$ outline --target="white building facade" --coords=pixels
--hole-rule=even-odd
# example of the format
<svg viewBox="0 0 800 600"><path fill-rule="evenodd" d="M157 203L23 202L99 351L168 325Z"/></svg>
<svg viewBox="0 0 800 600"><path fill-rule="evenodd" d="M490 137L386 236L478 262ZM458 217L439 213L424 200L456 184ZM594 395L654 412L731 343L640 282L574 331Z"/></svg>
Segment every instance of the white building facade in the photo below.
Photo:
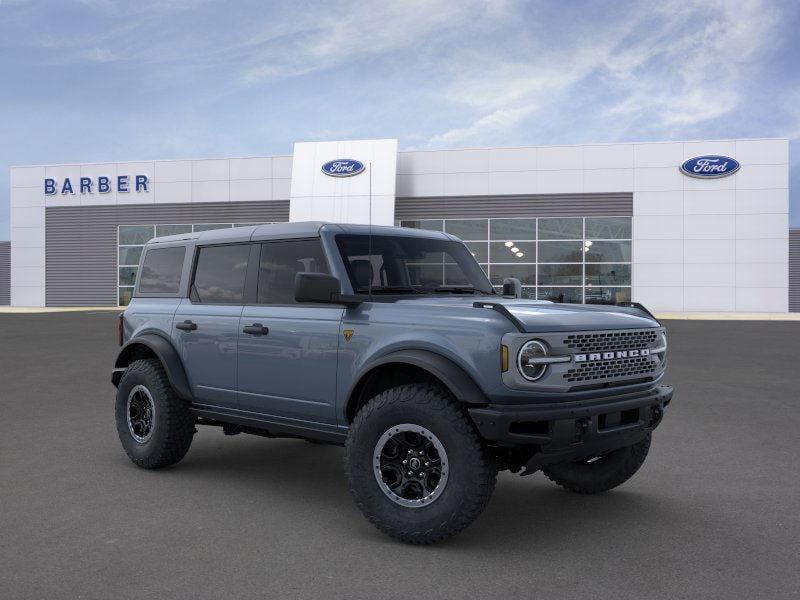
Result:
<svg viewBox="0 0 800 600"><path fill-rule="evenodd" d="M389 224L445 230L465 240L496 286L508 275L522 279L525 296L572 302L640 302L658 312L788 312L789 304L788 140L766 139L410 151L398 151L397 139L297 143L291 156L12 167L11 174L11 234L10 299L12 306L95 306L125 304L129 300L143 242L154 236L194 230L268 222L313 220ZM341 160L362 167L352 172L326 173L322 167Z"/></svg>

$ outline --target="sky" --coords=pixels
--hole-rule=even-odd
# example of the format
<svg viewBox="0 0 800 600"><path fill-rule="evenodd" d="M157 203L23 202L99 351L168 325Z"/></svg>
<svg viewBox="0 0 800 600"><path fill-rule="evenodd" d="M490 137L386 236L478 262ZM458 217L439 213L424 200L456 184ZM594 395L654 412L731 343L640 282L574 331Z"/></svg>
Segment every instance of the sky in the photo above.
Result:
<svg viewBox="0 0 800 600"><path fill-rule="evenodd" d="M429 0L293 2L182 0L169 1L54 0L46 1L0 0L0 240L9 237L9 167L13 165L291 154L294 141L398 137L401 149L420 149L612 142L777 137L789 138L791 225L800 225L800 2L767 0L623 2Z"/></svg>

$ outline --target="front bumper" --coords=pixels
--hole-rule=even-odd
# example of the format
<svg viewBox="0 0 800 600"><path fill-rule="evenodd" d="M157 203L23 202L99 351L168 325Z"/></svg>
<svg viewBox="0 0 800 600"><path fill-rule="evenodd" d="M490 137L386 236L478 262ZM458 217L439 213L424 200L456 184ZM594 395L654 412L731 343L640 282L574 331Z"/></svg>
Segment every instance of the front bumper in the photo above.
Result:
<svg viewBox="0 0 800 600"><path fill-rule="evenodd" d="M529 472L546 464L570 461L593 456L636 443L642 439L660 423L665 408L672 399L673 390L670 386L660 385L648 391L594 400L554 404L526 405L489 405L485 407L468 409L472 420L483 438L500 446L513 448L522 447L536 452L527 466Z"/></svg>

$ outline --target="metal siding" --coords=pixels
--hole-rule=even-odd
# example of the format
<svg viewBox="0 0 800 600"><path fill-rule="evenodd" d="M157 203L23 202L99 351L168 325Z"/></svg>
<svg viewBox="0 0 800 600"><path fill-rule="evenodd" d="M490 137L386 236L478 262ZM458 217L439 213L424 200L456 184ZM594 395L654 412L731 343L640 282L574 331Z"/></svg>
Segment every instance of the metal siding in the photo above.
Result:
<svg viewBox="0 0 800 600"><path fill-rule="evenodd" d="M0 306L6 306L10 304L10 242L0 242Z"/></svg>
<svg viewBox="0 0 800 600"><path fill-rule="evenodd" d="M396 198L395 219L444 218L510 218L564 216L632 216L632 193L617 193L615 194L566 194L503 196L438 197L418 198Z"/></svg>
<svg viewBox="0 0 800 600"><path fill-rule="evenodd" d="M205 223L234 223L288 221L289 201L224 203L50 207L46 208L46 306L117 306L117 229L118 225Z"/></svg>
<svg viewBox="0 0 800 600"><path fill-rule="evenodd" d="M789 300L789 312L800 312L800 229L789 229L789 282L788 286Z"/></svg>

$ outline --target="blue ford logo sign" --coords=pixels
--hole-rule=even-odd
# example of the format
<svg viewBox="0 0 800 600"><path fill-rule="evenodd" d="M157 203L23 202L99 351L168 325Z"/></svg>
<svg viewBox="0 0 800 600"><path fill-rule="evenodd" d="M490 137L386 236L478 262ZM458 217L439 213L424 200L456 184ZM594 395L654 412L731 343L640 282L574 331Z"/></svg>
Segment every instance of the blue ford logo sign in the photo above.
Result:
<svg viewBox="0 0 800 600"><path fill-rule="evenodd" d="M352 159L337 159L327 162L321 166L322 172L329 176L336 177L348 177L356 175L364 171L365 166L362 162Z"/></svg>
<svg viewBox="0 0 800 600"><path fill-rule="evenodd" d="M739 162L730 157L718 155L706 155L688 159L680 165L680 170L685 174L689 176L701 178L717 178L731 175L739 170L740 166Z"/></svg>

